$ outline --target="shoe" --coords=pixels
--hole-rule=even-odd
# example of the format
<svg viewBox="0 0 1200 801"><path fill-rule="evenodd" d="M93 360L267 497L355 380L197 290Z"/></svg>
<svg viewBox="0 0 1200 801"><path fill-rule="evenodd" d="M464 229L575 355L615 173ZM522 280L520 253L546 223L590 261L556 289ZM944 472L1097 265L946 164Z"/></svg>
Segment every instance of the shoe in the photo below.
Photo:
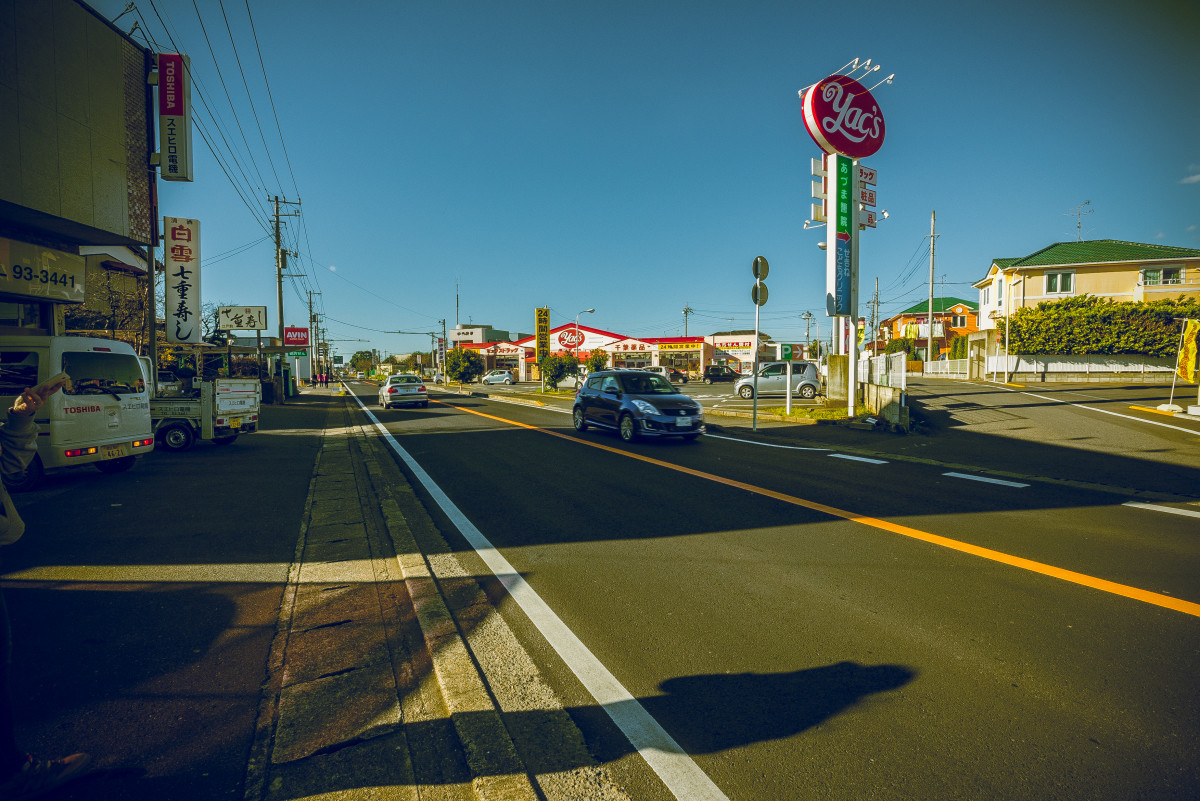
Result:
<svg viewBox="0 0 1200 801"><path fill-rule="evenodd" d="M21 801L33 798L87 773L91 766L91 756L85 753L78 753L60 759L52 760L41 760L28 753L20 770L0 785L0 799L7 801Z"/></svg>

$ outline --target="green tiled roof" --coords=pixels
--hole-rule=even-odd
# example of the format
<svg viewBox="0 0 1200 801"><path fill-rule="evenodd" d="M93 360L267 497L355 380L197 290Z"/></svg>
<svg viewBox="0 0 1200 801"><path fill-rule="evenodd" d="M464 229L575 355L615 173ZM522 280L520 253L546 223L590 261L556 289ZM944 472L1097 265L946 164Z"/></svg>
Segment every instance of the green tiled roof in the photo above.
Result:
<svg viewBox="0 0 1200 801"><path fill-rule="evenodd" d="M934 313L944 313L953 307L958 305L962 305L973 311L978 311L978 303L976 302L950 297L944 298L934 298L933 305ZM928 314L928 301L924 301L900 313L901 315Z"/></svg>
<svg viewBox="0 0 1200 801"><path fill-rule="evenodd" d="M1024 258L1013 260L1011 264L1001 264L1002 260L995 261L1004 270L1011 266L1026 267L1171 259L1191 259L1200 258L1200 250L1185 248L1111 240L1093 240L1088 241L1065 242L1053 244Z"/></svg>
<svg viewBox="0 0 1200 801"><path fill-rule="evenodd" d="M994 259L992 263L1000 269L1002 270L1006 269L1016 262L1022 260L1018 258L1006 258L1004 259Z"/></svg>

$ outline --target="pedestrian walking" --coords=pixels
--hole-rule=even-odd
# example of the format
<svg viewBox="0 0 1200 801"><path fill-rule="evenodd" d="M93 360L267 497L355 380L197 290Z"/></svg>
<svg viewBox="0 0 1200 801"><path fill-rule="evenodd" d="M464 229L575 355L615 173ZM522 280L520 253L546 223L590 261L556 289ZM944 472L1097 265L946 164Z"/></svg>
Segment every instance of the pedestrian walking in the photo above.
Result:
<svg viewBox="0 0 1200 801"><path fill-rule="evenodd" d="M59 759L42 759L21 750L17 745L10 683L12 644L11 626L2 590L0 588L0 800L15 801L33 798L84 774L90 769L91 757L85 753L78 753ZM22 475L36 454L37 428L32 419L33 414L49 397L69 380L64 373L32 389L27 389L15 399L0 430L0 471L5 475ZM12 544L23 534L25 526L18 514L7 491L0 481L0 545Z"/></svg>

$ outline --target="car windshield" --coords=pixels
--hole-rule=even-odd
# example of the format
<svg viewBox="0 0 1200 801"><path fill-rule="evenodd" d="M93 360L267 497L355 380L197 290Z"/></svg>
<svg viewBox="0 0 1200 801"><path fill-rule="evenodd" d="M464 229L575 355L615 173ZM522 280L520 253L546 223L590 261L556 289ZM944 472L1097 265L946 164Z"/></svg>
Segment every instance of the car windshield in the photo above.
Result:
<svg viewBox="0 0 1200 801"><path fill-rule="evenodd" d="M674 394L678 392L671 383L661 376L653 373L631 374L621 376L621 381L626 393L639 395L660 394Z"/></svg>

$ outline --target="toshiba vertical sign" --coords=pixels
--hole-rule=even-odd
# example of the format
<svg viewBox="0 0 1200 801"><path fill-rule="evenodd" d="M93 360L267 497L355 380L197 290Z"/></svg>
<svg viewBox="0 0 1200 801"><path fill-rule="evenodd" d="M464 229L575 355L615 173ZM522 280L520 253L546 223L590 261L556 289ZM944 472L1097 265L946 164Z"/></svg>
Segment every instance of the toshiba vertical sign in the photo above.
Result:
<svg viewBox="0 0 1200 801"><path fill-rule="evenodd" d="M164 53L158 55L159 65L159 132L162 179L172 181L192 181L191 114L190 91L190 59L184 55Z"/></svg>
<svg viewBox="0 0 1200 801"><path fill-rule="evenodd" d="M164 308L167 342L173 344L197 344L201 342L202 327L200 313L200 258L199 221L165 216L164 227L166 233L164 261L165 267L165 301Z"/></svg>

